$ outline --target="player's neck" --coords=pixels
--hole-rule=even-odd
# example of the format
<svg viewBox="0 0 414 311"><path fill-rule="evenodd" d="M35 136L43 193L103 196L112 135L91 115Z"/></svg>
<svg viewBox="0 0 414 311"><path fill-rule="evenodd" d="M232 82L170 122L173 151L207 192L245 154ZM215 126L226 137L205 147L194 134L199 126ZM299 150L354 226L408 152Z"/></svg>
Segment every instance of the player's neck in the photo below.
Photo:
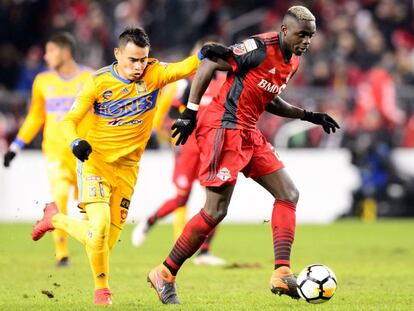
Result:
<svg viewBox="0 0 414 311"><path fill-rule="evenodd" d="M285 41L283 39L283 35L281 31L279 34L279 39L281 51L285 62L288 63L292 57L292 53L289 49Z"/></svg>
<svg viewBox="0 0 414 311"><path fill-rule="evenodd" d="M79 67L77 63L73 60L71 60L69 61L64 63L56 70L59 75L66 79L69 79L76 75L79 71Z"/></svg>
<svg viewBox="0 0 414 311"><path fill-rule="evenodd" d="M129 80L124 73L119 70L117 62L113 67L116 74L120 76L122 78L126 80Z"/></svg>

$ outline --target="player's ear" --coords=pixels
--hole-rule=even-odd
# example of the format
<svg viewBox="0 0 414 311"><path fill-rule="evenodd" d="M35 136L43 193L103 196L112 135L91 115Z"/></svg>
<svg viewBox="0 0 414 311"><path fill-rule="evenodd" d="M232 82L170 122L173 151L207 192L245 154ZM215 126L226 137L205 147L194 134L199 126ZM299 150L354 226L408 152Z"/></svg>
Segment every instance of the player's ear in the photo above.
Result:
<svg viewBox="0 0 414 311"><path fill-rule="evenodd" d="M116 47L115 49L114 47L114 55L117 60L119 60L119 58L121 53L120 49Z"/></svg>
<svg viewBox="0 0 414 311"><path fill-rule="evenodd" d="M286 37L287 33L287 26L283 24L281 26L281 30L285 37Z"/></svg>

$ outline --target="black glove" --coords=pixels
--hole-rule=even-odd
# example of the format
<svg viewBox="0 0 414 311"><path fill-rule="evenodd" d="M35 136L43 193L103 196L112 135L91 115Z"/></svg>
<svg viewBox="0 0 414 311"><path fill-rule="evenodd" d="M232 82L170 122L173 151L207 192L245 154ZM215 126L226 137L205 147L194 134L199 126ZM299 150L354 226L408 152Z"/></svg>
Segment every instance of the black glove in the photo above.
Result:
<svg viewBox="0 0 414 311"><path fill-rule="evenodd" d="M303 120L308 121L315 124L321 125L326 133L330 134L332 130L334 134L336 130L340 128L336 121L331 117L328 114L319 112L312 112L304 110L304 117L300 119Z"/></svg>
<svg viewBox="0 0 414 311"><path fill-rule="evenodd" d="M88 159L89 154L92 152L92 148L91 146L86 140L76 139L73 143L72 141L71 148L73 153L79 160L83 162Z"/></svg>
<svg viewBox="0 0 414 311"><path fill-rule="evenodd" d="M185 144L188 138L191 134L196 126L196 119L197 111L196 111L186 108L180 116L171 127L172 132L172 136L173 138L180 134L176 142L176 145Z"/></svg>
<svg viewBox="0 0 414 311"><path fill-rule="evenodd" d="M221 44L217 43L208 43L204 45L203 46L200 51L203 56L203 58L207 58L211 59L218 58L225 59L227 54L231 52L231 50L225 46Z"/></svg>
<svg viewBox="0 0 414 311"><path fill-rule="evenodd" d="M4 167L9 167L11 162L15 157L16 156L16 152L9 150L5 153L4 158L4 163L3 161Z"/></svg>

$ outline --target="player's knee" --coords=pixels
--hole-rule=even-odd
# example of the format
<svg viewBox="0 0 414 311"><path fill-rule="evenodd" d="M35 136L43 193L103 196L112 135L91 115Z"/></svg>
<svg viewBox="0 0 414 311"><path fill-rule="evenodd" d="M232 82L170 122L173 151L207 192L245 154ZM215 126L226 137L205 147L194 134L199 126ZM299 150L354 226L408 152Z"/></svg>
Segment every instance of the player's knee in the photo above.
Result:
<svg viewBox="0 0 414 311"><path fill-rule="evenodd" d="M116 245L119 240L122 230L119 228L111 224L110 233L109 231L108 246L109 250L113 250L111 249Z"/></svg>
<svg viewBox="0 0 414 311"><path fill-rule="evenodd" d="M227 207L222 206L224 207L223 208L219 208L216 212L216 214L214 218L219 222L220 222L226 217L227 213Z"/></svg>
<svg viewBox="0 0 414 311"><path fill-rule="evenodd" d="M218 222L220 222L224 219L227 214L227 206L224 204L220 204L220 203L216 206L208 206L208 205L204 207L205 212Z"/></svg>
<svg viewBox="0 0 414 311"><path fill-rule="evenodd" d="M299 191L295 186L291 186L286 193L284 198L280 198L283 200L291 202L295 204L297 204L299 199Z"/></svg>
<svg viewBox="0 0 414 311"><path fill-rule="evenodd" d="M176 200L176 206L181 207L186 205L189 198L189 194L186 194L182 195L177 195Z"/></svg>
<svg viewBox="0 0 414 311"><path fill-rule="evenodd" d="M109 233L110 227L110 223L105 221L101 222L98 222L91 225L88 230L86 244L91 248L95 250L101 250L108 245Z"/></svg>

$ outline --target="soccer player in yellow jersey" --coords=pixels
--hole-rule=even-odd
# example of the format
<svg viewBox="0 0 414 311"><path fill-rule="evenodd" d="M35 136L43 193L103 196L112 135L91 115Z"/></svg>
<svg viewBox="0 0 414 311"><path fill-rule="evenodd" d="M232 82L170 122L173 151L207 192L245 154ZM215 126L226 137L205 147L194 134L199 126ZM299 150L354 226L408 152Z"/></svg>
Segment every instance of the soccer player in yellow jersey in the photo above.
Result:
<svg viewBox="0 0 414 311"><path fill-rule="evenodd" d="M74 38L68 33L59 33L52 36L46 43L46 52L44 58L50 70L38 74L33 82L31 104L29 112L15 139L4 156L4 166L8 167L13 159L23 147L31 142L43 125L43 136L42 149L47 161L48 175L53 198L62 213L66 213L70 187L76 187L76 159L72 154L70 148L62 139L63 133L61 127L61 123L64 116L69 110L76 96L89 76L93 74L91 70L76 63L73 57L75 48ZM55 245L55 253L58 266L67 266L69 253L66 233L57 229L53 234ZM85 137L87 128L86 119L78 130L80 137Z"/></svg>
<svg viewBox="0 0 414 311"><path fill-rule="evenodd" d="M79 220L60 213L54 203L47 204L44 210L44 216L32 231L32 240L38 240L48 231L60 229L65 231L85 245L94 279L95 291L94 304L112 304L112 295L108 284L109 266L109 252L118 240L125 223L131 198L137 178L140 159L150 135L159 91L165 85L193 74L199 66L200 59L210 54L204 46L199 53L177 63L166 64L152 58L148 58L150 43L147 35L142 28L128 28L119 36L118 47L114 50L116 62L97 71L87 82L64 120L65 137L71 142L72 151L78 159L78 179L80 190L80 207L86 211L89 220ZM95 117L85 141L81 138L75 128L88 110L93 108Z"/></svg>

